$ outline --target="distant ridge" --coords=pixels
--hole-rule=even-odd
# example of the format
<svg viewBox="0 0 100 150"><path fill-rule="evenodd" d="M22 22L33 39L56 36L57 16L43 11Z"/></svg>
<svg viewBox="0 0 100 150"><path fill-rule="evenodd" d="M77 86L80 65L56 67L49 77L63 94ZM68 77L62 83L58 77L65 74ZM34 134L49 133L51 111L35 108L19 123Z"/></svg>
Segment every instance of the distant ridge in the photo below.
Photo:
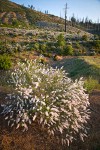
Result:
<svg viewBox="0 0 100 150"><path fill-rule="evenodd" d="M64 26L65 20L63 18L56 16L52 14L46 14L35 10L31 8L25 7L24 5L20 5L15 3L8 0L0 0L0 27L14 28L33 29L38 27L39 28L46 29L50 31L50 30L57 31L64 31ZM70 33L76 34L78 32L82 32L82 34L88 34L86 33L90 31L85 30L85 28L81 28L81 25L80 27L75 25L74 27L72 24L72 22L68 21L67 21L67 33L72 34Z"/></svg>
<svg viewBox="0 0 100 150"><path fill-rule="evenodd" d="M64 24L64 19L62 19L59 17L53 15L47 14L45 14L41 12L34 10L30 8L28 8L22 5L17 4L8 0L0 0L0 26L4 25L7 26L7 25L11 26L20 27L18 26L27 27L33 27L38 25L39 22L39 26L41 21L42 23L43 26L43 22L49 23Z"/></svg>

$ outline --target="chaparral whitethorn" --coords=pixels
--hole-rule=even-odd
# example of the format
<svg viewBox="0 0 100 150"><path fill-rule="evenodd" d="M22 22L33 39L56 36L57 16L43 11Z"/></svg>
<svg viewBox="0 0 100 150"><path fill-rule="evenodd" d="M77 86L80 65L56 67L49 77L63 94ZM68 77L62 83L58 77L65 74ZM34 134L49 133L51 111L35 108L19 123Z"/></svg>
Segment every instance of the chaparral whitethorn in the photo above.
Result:
<svg viewBox="0 0 100 150"><path fill-rule="evenodd" d="M62 142L68 144L74 140L76 136L75 135L79 134L81 139L83 140L83 139L87 134L86 125L87 121L89 118L89 103L88 96L85 92L85 90L83 87L84 82L80 78L79 82L77 79L74 83L69 77L68 79L67 75L63 69L55 69L46 65L40 63L36 60L32 61L27 61L24 63L18 63L18 65L16 69L11 73L11 79L9 80L9 84L12 84L15 88L15 92L12 94L8 95L11 100L11 103L9 102L6 104L2 113L3 114L5 115L5 119L7 119L10 126L14 126L15 124L16 128L18 128L22 126L24 130L28 130L28 127L32 122L37 121L42 127L46 127L49 134L58 135L60 135Z"/></svg>

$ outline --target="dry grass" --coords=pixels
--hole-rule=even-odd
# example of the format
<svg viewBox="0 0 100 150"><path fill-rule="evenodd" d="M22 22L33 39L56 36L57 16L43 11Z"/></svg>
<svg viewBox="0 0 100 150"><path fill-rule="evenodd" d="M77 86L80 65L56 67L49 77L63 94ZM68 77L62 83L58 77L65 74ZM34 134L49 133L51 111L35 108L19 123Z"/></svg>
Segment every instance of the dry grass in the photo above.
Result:
<svg viewBox="0 0 100 150"><path fill-rule="evenodd" d="M83 57L82 57L85 61L91 65L94 65L92 66L96 67L100 69L100 56L85 56Z"/></svg>

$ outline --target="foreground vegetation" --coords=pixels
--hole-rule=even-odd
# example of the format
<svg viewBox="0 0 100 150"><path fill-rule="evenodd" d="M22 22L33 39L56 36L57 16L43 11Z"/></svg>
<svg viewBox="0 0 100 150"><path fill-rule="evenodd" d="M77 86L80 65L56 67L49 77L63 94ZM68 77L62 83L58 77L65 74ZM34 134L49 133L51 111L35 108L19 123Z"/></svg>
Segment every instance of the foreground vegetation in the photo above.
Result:
<svg viewBox="0 0 100 150"><path fill-rule="evenodd" d="M70 33L58 32L50 32L42 30L27 30L6 28L2 28L1 33L0 40L0 88L4 90L8 95L9 103L7 100L3 106L3 114L7 122L10 127L23 129L28 130L34 123L38 124L42 131L44 130L55 137L59 141L68 145L74 142L75 139L79 139L83 140L87 133L87 130L84 130L84 126L87 121L88 115L88 106L91 107L88 104L89 99L86 93L92 93L95 89L100 90L100 43L99 36L96 40L93 35L89 34L85 34L85 32ZM64 70L69 74L67 74L60 69L53 69L57 66L59 68L64 67ZM32 61L36 58L38 58L38 63ZM25 62L26 58L28 60L33 60L30 62ZM49 63L49 68L43 64ZM84 84L80 80L81 76Z"/></svg>
<svg viewBox="0 0 100 150"><path fill-rule="evenodd" d="M38 111L36 119L34 116L34 111L30 112L30 114L33 114L34 119L36 120L32 121L32 124L28 124L27 111L24 119L26 120L23 123L22 118L17 118L18 117L23 117L23 113L22 111L23 109L27 110L32 107L25 107L30 105L30 103L26 104L29 101L25 101L25 105L21 104L24 102L19 99L23 97L23 100L29 96L29 99L33 98L31 96L35 94L36 94L40 97L40 94L38 95L37 90L39 87L37 83L38 79L34 84L33 82L34 86L32 91L30 86L29 89L26 93L26 90L28 87L28 85L31 84L31 80L29 80L28 76L29 73L31 78L33 76L36 78L36 76L34 76L34 73L32 73L32 76L31 75L29 70L27 75L27 73L27 71L25 71L26 76L27 77L26 79L29 84L25 84L23 86L20 91L20 87L18 87L18 92L17 89L14 92L14 87L13 89L7 85L6 85L4 89L4 83L2 86L3 91L0 87L1 92L12 93L8 96L9 101L4 100L4 96L3 93L0 94L0 101L2 96L2 100L1 104L2 104L6 103L5 112L9 111L8 112L5 116L7 120L4 127L4 116L2 119L0 115L1 121L3 124L3 128L1 124L0 126L1 130L0 134L2 138L1 140L2 142L0 146L5 150L8 149L8 150L12 149L16 150L18 148L17 146L24 149L46 149L50 149L54 148L58 150L65 149L63 150L69 149L74 150L82 149L82 150L86 149L86 148L90 150L93 149L98 149L100 148L99 139L99 124L94 124L98 121L99 123L99 109L97 104L99 104L99 97L93 97L93 102L94 102L98 101L98 103L94 105L91 102L90 109L93 111L90 115L90 121L87 127L89 127L90 128L88 138L84 138L86 143L82 142L78 142L80 141L78 135L77 137L75 136L76 140L78 137L78 139L74 144L74 140L72 140L72 145L71 143L68 149L66 145L64 148L60 143L60 147L58 138L53 138L52 134L52 132L50 138L47 133L47 128L46 124L41 128L43 121L40 125L40 116L49 121L48 118L49 110L43 105L39 105L42 103L38 103L39 108L42 107L42 111L39 112L39 109ZM84 61L88 58L90 61L95 58L95 62L99 62L99 57L89 56L91 57L82 57L84 58L78 57L72 57L68 56L67 58L60 61L53 61L54 65L52 66L57 66L59 67L63 65L66 69L66 71L68 67L70 73L70 69L74 70L74 66L78 61L77 66L77 68L81 61L85 62ZM13 71L12 76L13 77L9 76L8 71L4 71L4 70L0 71L1 75L2 79L1 77L0 80L5 78L8 82L11 78L9 85L10 84L16 85L14 86L15 88L18 84L16 83L21 83L21 80L20 80L16 80L17 71L19 76L22 70L21 68L21 71L15 70L16 71L12 70L11 72ZM33 59L33 54L23 52L12 57L15 57L11 60L18 62L19 60L25 63L25 59L26 57L29 59ZM18 116L15 113L16 121L19 121L19 126L16 122L12 129L7 127L7 122L10 126L12 125L13 127L13 116L12 116L15 112L16 111L15 106L19 112L21 108L22 115ZM56 130L56 131L61 134L57 134L57 135L61 140L63 138L62 142L67 142L68 145L68 141L66 141L65 136L62 137L61 129L60 128ZM78 77L79 78L80 78L77 73L77 70L75 76L72 75L71 78L74 79ZM24 127L29 130L26 132L22 133L21 131ZM97 78L98 80L99 78L98 73L96 72L95 74ZM65 82L62 83L61 86L57 86L57 88L62 88L62 86ZM52 142L48 143L48 138L52 139ZM82 73L81 67L79 67L80 71L80 77ZM84 77L87 79L88 75L84 73ZM57 108L60 107L58 103L55 102L55 107L56 105L57 103ZM85 63L84 68L86 64L88 65L88 67L87 67L90 71L89 64ZM51 87L55 87L58 82L54 82L54 86ZM20 100L20 104L18 104L18 108L15 102L19 102ZM20 127L20 129L16 130L15 126ZM39 62L40 66L42 66L41 62L39 58ZM74 91L74 86L72 86L73 90L73 92L71 96L73 95ZM40 77L43 70L39 73L39 77ZM20 97L16 100L17 96L17 92L19 96ZM13 109L11 113L9 112L10 108ZM35 93L30 93L30 92L35 90ZM57 98L58 96L60 100L61 98L57 93ZM25 122L27 126L23 125L21 125ZM39 141L45 141L43 142L47 144L44 144ZM57 145L56 145L52 143L58 142ZM2 83L3 83L6 80L2 80ZM10 131L9 132L6 130L10 129ZM93 70L93 65L91 65L91 66ZM59 76L57 75L57 78L61 77ZM24 69L26 68L22 65ZM46 78L44 76L42 77L46 79ZM43 79L43 80L45 84L45 80ZM26 88L23 88L23 87L27 86ZM8 133L5 133L5 129L6 131ZM56 135L55 132L54 131L54 135ZM12 140L13 142L15 144L12 144ZM49 92L48 88L46 88L48 91ZM21 144L21 143L25 143L26 144ZM25 65L28 67L26 63ZM22 80L24 82L23 77ZM78 83L76 80L76 84ZM52 90L50 87L50 91ZM60 94L61 96L61 93L59 90ZM19 94L23 93L23 95ZM12 102L14 99L14 103ZM8 101L9 102L7 105L7 102ZM39 144L37 147L37 143ZM47 85L47 82L46 84L43 85ZM60 115L63 116L64 114ZM56 81L56 79L53 80ZM73 80L72 83L74 83ZM71 142L70 139L69 142ZM37 70L36 68L35 71ZM43 91L42 92L45 94ZM77 92L76 95L77 97ZM96 110L95 108L96 105ZM81 138L83 137L82 135ZM40 147L43 146L42 148Z"/></svg>
<svg viewBox="0 0 100 150"><path fill-rule="evenodd" d="M33 5L28 8L16 4L6 0L0 0L0 48L0 121L0 149L7 150L15 150L19 149L36 150L49 150L53 149L62 150L76 150L81 149L96 150L100 150L100 136L99 132L100 126L100 112L99 114L100 98L100 36L91 34L88 33L79 29L81 27L75 22L77 28L71 26L75 27L73 20L71 25L68 25L66 34L64 31L64 20L49 14L44 14L33 9ZM49 138L50 142L46 145ZM40 142L44 146L42 148ZM63 65L63 69L59 69L62 67ZM89 138L86 138L87 134Z"/></svg>
<svg viewBox="0 0 100 150"><path fill-rule="evenodd" d="M63 66L65 71L67 72L69 77L70 77L74 80L83 77L85 81L85 86L88 92L90 93L95 89L100 89L100 57L98 56L82 56L78 57L70 56L64 57L59 56L53 57L44 57L43 55L39 56L38 57L38 53L34 53L33 51L24 51L22 52L13 53L13 54L9 56L4 55L0 56L0 69L6 70L14 67L15 65L16 67L17 62L21 61L22 63L26 58L29 59L34 59L40 57L40 62L43 63L49 63L51 66L53 62L53 67L58 66L56 67L60 67L59 68ZM1 74L1 78L0 83L2 85L4 85L4 80L3 78L7 75L2 74L4 75ZM61 61L58 59L62 59L62 60ZM61 58L65 58L63 59Z"/></svg>
<svg viewBox="0 0 100 150"><path fill-rule="evenodd" d="M3 112L8 124L13 127L13 126L22 129L28 130L29 126L33 125L34 123L38 123L42 130L47 132L52 135L56 136L57 141L61 140L63 144L66 143L68 145L74 142L74 138L83 139L85 135L87 131L83 128L82 121L81 119L81 127L79 118L80 112L86 116L86 110L84 106L83 102L88 103L88 98L84 97L84 100L81 101L82 95L86 96L87 94L83 92L81 94L80 88L84 90L82 82L75 81L75 78L79 80L82 76L85 81L84 87L88 90L89 94L95 89L100 89L100 56L67 56L61 55L59 56L57 52L55 60L52 54L50 57L45 57L42 55L39 59L38 65L41 66L45 63L48 63L54 67L56 66L60 68L60 67L64 66L64 70L68 73L68 76L73 79L66 78L68 82L68 86L66 82L60 82L63 81L63 74L59 71L51 69L50 75L49 72L50 70L43 67L42 69L39 68L38 67L32 70L32 65L25 63L25 59L32 60L39 57L38 55L43 54L37 47L37 51L33 50L25 50L9 53L9 59L3 54L1 58L1 65L3 59L7 61L2 65L6 66L9 64L9 60L12 65L10 65L12 74L9 74L9 71L5 71L10 68L0 68L4 70L0 71L1 74L0 83L7 93L14 93L7 96L9 100L10 99L9 103L5 103L5 108ZM74 96L78 103L80 98L80 107L77 105L79 109L75 109L77 102L73 103L71 100L72 107L68 102L67 99L74 99ZM58 35L56 44L65 46L65 42L60 41ZM66 103L60 103L62 99L60 96L65 93L69 94L62 98L66 99ZM75 114L71 117L70 115L68 125L67 122L63 122L63 117L65 121L66 116L71 114ZM55 91L55 89L59 89L57 92L52 94L52 91ZM82 110L82 104L85 110L85 113L83 113ZM64 58L61 60L57 59L57 56ZM66 104L70 109L64 109ZM16 65L19 61L22 63L17 66ZM7 86L13 84L14 88ZM98 143L94 147L99 148ZM49 85L50 77L53 79L51 81ZM31 78L34 78L34 83L32 82ZM48 98L55 98L54 101ZM84 133L80 127L86 132ZM59 111L56 112L56 107ZM23 83L25 80L27 84ZM17 67L17 70L13 69ZM38 68L40 72L37 72ZM9 80L9 83L5 82ZM38 94L42 92L42 95ZM35 93L36 97L33 97ZM61 117L61 120L57 118ZM77 122L73 122L76 120L77 118ZM66 131L66 134L62 134ZM26 65L26 70L24 69ZM36 107L34 101L35 99ZM52 106L51 102L54 104ZM65 87L66 84L67 90ZM48 103L49 99L50 103ZM67 130L68 128L71 130ZM85 121L87 120L82 119ZM45 48L45 46L42 47ZM25 76L25 78L22 77ZM38 75L36 76L33 75ZM65 81L65 76L64 79ZM48 82L48 87L47 85ZM55 83L60 83L58 84ZM15 92L14 90L15 87ZM42 101L41 99L42 96ZM62 105L62 110L61 108Z"/></svg>
<svg viewBox="0 0 100 150"><path fill-rule="evenodd" d="M76 135L80 137L82 141L86 135L87 136L86 124L88 119L89 119L89 108L88 110L89 104L88 96L89 95L85 94L85 91L83 87L83 82L81 81L82 80L73 82L70 78L67 77L65 72L61 69L54 69L51 67L49 67L40 63L41 62L33 61L28 61L24 63L18 63L17 70L15 67L15 70L11 73L10 78L8 81L10 87L11 84L15 90L12 94L8 94L9 99L11 99L11 102L7 102L7 103L4 107L2 114L4 114L6 120L8 120L8 125L12 126L16 125L17 127L16 128L22 127L25 129L23 130L28 130L28 126L34 121L37 121L39 125L40 123L42 128L46 127L49 134L56 136L59 135L63 145L65 142L68 146L73 140L77 139Z"/></svg>

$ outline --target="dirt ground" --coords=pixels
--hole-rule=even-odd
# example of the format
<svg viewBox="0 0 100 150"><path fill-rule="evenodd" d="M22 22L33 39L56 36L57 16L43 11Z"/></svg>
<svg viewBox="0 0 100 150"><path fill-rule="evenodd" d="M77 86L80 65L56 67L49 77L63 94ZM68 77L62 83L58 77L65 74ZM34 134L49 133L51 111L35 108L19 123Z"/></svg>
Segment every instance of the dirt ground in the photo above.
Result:
<svg viewBox="0 0 100 150"><path fill-rule="evenodd" d="M100 91L95 91L90 95L91 113L91 118L89 122L89 127L90 127L88 139L87 137L84 143L78 140L72 143L71 147L63 146L53 137L50 137L47 133L45 129L43 131L41 128L36 122L30 126L28 131L26 132L22 132L22 130L16 130L15 128L11 128L7 126L7 122L6 122L1 114L0 119L0 150L100 150ZM5 97L7 93L8 92L0 87L0 104L3 104L5 101ZM2 111L0 107L0 112Z"/></svg>

